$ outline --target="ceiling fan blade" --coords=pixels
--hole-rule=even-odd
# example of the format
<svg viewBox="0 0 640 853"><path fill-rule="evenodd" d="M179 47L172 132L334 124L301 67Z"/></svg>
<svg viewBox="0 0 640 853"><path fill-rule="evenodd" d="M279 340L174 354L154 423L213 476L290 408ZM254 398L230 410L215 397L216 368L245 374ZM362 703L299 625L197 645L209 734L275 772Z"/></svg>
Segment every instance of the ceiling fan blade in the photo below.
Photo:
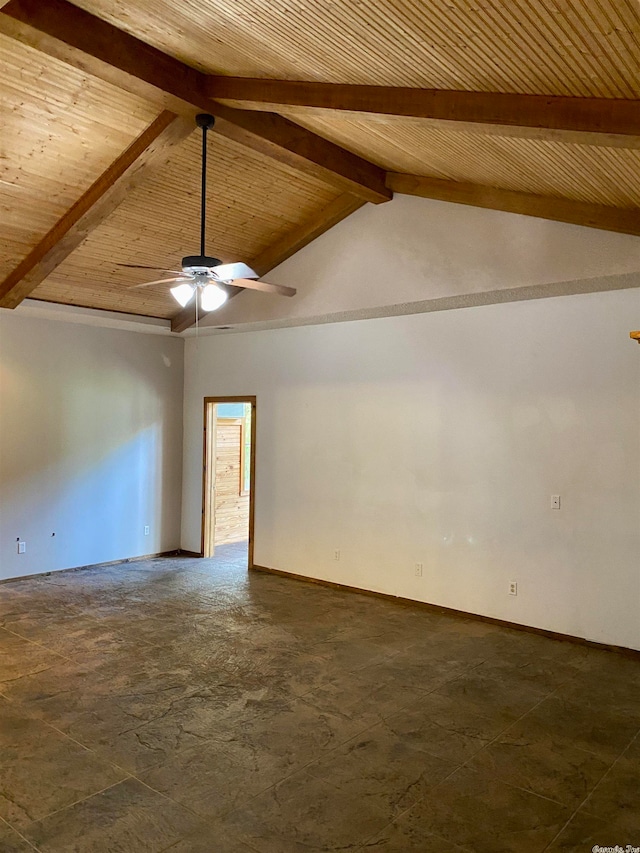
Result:
<svg viewBox="0 0 640 853"><path fill-rule="evenodd" d="M234 286L241 287L279 295L291 297L295 295L297 291L293 288L281 285L273 284L263 281L252 280L244 278L236 279L230 283Z"/></svg>
<svg viewBox="0 0 640 853"><path fill-rule="evenodd" d="M165 272L169 272L178 274L182 271L177 270L173 270L160 267L149 266L132 264L126 264L118 263L117 266L126 268L135 269L144 269Z"/></svg>
<svg viewBox="0 0 640 853"><path fill-rule="evenodd" d="M149 286L167 283L176 282L191 283L193 280L193 278L181 275L173 277L162 279L135 285L129 287L128 289L144 288Z"/></svg>
<svg viewBox="0 0 640 853"><path fill-rule="evenodd" d="M238 263L224 264L219 265L213 268L213 273L216 278L222 281L230 281L234 279L258 279L259 275L247 265L239 261Z"/></svg>

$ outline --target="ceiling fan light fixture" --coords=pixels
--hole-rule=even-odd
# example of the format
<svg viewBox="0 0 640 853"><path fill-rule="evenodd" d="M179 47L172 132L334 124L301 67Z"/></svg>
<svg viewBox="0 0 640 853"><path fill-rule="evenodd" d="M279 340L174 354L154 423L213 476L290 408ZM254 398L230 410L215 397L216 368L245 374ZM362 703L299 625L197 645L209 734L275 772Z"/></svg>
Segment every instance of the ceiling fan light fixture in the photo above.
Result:
<svg viewBox="0 0 640 853"><path fill-rule="evenodd" d="M230 296L224 285L232 285L232 296L242 288L287 296L293 296L296 292L294 288L278 285L273 285L260 280L260 274L243 262L222 263L218 258L205 254L207 159L207 133L213 128L215 121L214 116L207 114L198 114L195 121L202 130L201 183L200 204L200 255L188 255L182 258L181 271L158 268L135 264L124 264L125 267L140 269L157 269L173 275L169 278L163 278L139 284L128 285L132 288L139 288L176 283L169 291L183 309L187 306L197 293L195 317L196 326L198 321L198 305L203 312L211 312L221 307Z"/></svg>
<svg viewBox="0 0 640 853"><path fill-rule="evenodd" d="M172 295L183 308L191 301L195 292L195 288L194 285L188 283L184 283L169 289Z"/></svg>
<svg viewBox="0 0 640 853"><path fill-rule="evenodd" d="M228 295L224 289L215 284L208 284L201 290L200 299L200 303L202 310L208 312L216 310L226 302Z"/></svg>

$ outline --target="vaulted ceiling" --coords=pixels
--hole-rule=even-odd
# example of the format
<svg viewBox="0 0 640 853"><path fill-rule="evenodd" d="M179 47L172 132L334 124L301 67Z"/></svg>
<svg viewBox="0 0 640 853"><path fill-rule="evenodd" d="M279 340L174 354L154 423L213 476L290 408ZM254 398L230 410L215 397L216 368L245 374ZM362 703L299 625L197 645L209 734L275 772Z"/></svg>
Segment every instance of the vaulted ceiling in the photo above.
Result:
<svg viewBox="0 0 640 853"><path fill-rule="evenodd" d="M635 0L487 0L451 3L447 0L188 0L75 0L0 0L0 226L0 307L12 308L27 298L171 319L178 332L191 322L177 309L165 285L132 290L149 275L118 264L136 263L171 268L198 249L199 141L193 119L198 111L216 115L209 173L208 251L224 261L245 260L262 274L365 203L386 203L396 191L640 235L640 4Z"/></svg>

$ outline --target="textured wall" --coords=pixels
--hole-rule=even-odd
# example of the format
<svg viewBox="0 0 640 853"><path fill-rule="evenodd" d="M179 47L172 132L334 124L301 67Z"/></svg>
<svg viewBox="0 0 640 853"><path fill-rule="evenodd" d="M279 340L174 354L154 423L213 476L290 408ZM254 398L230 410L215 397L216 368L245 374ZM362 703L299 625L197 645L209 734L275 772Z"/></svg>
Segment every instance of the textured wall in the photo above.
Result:
<svg viewBox="0 0 640 853"><path fill-rule="evenodd" d="M183 344L182 340L31 318L4 311L0 315L0 579L137 556L179 547L182 445ZM16 538L26 541L26 553L18 555Z"/></svg>
<svg viewBox="0 0 640 853"><path fill-rule="evenodd" d="M627 337L640 315L640 289L553 298L410 316L202 338L186 343L183 547L198 550L201 488L202 400L205 395L257 394L255 563L639 649L640 568L640 348ZM561 510L550 509L551 494L561 494ZM519 582L518 597L507 594L510 580ZM416 561L425 565L422 578L413 575Z"/></svg>

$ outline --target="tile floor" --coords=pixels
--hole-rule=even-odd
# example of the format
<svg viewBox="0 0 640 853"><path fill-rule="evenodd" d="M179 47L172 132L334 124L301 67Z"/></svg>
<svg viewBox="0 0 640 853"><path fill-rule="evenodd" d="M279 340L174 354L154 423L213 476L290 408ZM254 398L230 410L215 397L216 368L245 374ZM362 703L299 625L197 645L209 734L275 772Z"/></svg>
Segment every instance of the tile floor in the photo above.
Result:
<svg viewBox="0 0 640 853"><path fill-rule="evenodd" d="M53 575L0 586L0 845L2 853L252 853L311 853L315 851L377 851L381 853L520 853L588 851L594 846L640 845L640 662L614 654L380 600L259 573L247 574L244 546L226 546L214 560L166 558Z"/></svg>

